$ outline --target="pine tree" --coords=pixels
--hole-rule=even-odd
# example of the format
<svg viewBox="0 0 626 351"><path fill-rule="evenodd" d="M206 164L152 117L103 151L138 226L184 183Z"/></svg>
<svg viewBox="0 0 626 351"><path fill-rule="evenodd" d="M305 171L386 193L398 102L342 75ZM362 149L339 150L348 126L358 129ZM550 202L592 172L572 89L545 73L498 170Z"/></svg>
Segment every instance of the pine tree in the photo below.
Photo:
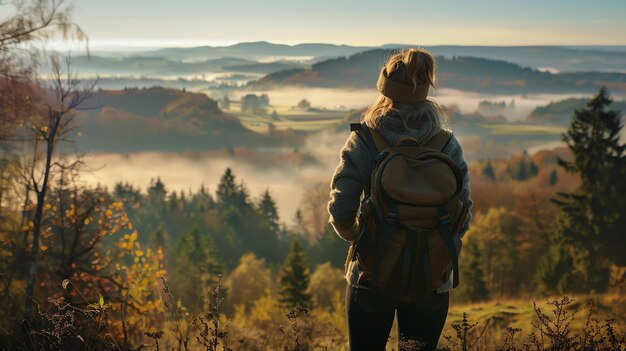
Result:
<svg viewBox="0 0 626 351"><path fill-rule="evenodd" d="M294 223L295 225L294 230L295 234L304 238L306 238L309 236L306 224L305 223L303 214L301 209L299 208L298 207L294 216Z"/></svg>
<svg viewBox="0 0 626 351"><path fill-rule="evenodd" d="M156 206L164 206L166 197L167 191L164 184L159 177L156 181L152 180L148 189L148 201L152 204Z"/></svg>
<svg viewBox="0 0 626 351"><path fill-rule="evenodd" d="M237 185L236 182L236 178L231 168L227 168L225 172L222 176L216 192L217 201L221 209L225 209L234 208L240 210L244 210L249 206L248 199L249 196L245 187L243 184Z"/></svg>
<svg viewBox="0 0 626 351"><path fill-rule="evenodd" d="M172 191L168 198L168 203L170 212L171 211L177 209L179 205L178 200L178 196L176 191Z"/></svg>
<svg viewBox="0 0 626 351"><path fill-rule="evenodd" d="M517 173L515 177L514 178L521 181L529 179L528 178L528 169L525 160L526 159L525 154L520 157L519 163L517 169Z"/></svg>
<svg viewBox="0 0 626 351"><path fill-rule="evenodd" d="M152 233L148 240L148 247L152 249L152 250L156 250L161 249L166 263L171 259L171 249L170 244L169 235L164 228L162 224L157 228L157 230Z"/></svg>
<svg viewBox="0 0 626 351"><path fill-rule="evenodd" d="M488 159L486 164L482 172L485 176L492 180L495 180L495 172L491 163L490 159Z"/></svg>
<svg viewBox="0 0 626 351"><path fill-rule="evenodd" d="M218 203L222 206L228 205L232 203L236 197L237 191L237 186L235 182L235 176L230 167L225 170L225 172L221 178L217 188L216 195Z"/></svg>
<svg viewBox="0 0 626 351"><path fill-rule="evenodd" d="M194 288L199 285L203 288L214 287L217 281L217 277L221 273L223 265L217 256L213 239L210 235L202 234L197 226L194 226L192 230L182 236L177 246L176 255L176 270L180 279L179 289L188 305L193 306L198 304L198 292Z"/></svg>
<svg viewBox="0 0 626 351"><path fill-rule="evenodd" d="M267 189L263 194L258 206L259 210L261 214L268 223L270 228L274 233L278 233L279 229L279 218L278 211L276 203L269 192L269 189Z"/></svg>
<svg viewBox="0 0 626 351"><path fill-rule="evenodd" d="M191 205L194 211L204 212L215 207L215 203L213 198L206 188L204 184L202 184L198 192L192 196Z"/></svg>
<svg viewBox="0 0 626 351"><path fill-rule="evenodd" d="M482 269L482 256L477 242L470 238L467 242L466 247L462 255L463 264L463 268L461 272L463 284L460 285L460 293L467 299L472 302L487 300L489 295L485 280L485 275Z"/></svg>
<svg viewBox="0 0 626 351"><path fill-rule="evenodd" d="M553 169L549 176L549 185L553 186L557 184L558 182L558 177L556 169Z"/></svg>
<svg viewBox="0 0 626 351"><path fill-rule="evenodd" d="M306 263L306 256L299 241L293 240L291 244L290 251L284 262L280 279L279 296L279 301L287 307L292 308L299 306L307 308L311 307L311 296L307 292L310 281L310 273Z"/></svg>
<svg viewBox="0 0 626 351"><path fill-rule="evenodd" d="M622 126L620 112L607 110L612 101L603 86L598 95L587 103L586 107L575 111L573 120L567 132L563 135L563 139L575 157L571 162L558 158L558 164L568 172L579 174L581 183L572 193L558 193L558 197L552 200L559 206L560 211L557 237L564 239L573 253L573 260L576 272L573 282L577 288L587 291L592 290L605 290L608 284L608 260L623 260L624 235L622 214L626 212L626 204L623 193L626 162L624 154L626 146L619 142Z"/></svg>
<svg viewBox="0 0 626 351"><path fill-rule="evenodd" d="M533 177L538 175L538 168L534 161L530 160L528 168L529 174L532 178Z"/></svg>
<svg viewBox="0 0 626 351"><path fill-rule="evenodd" d="M545 255L543 255L535 274L534 279L540 291L563 293L567 291L570 284L570 279L571 275L574 269L573 263L571 255L567 251L567 246L565 240L561 237L554 237Z"/></svg>

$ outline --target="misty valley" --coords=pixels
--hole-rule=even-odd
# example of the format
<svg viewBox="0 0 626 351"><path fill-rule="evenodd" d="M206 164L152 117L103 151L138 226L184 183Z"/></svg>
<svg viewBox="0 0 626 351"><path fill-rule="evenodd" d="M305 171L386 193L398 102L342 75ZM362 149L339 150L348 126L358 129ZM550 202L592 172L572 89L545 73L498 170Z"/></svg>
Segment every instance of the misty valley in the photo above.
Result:
<svg viewBox="0 0 626 351"><path fill-rule="evenodd" d="M348 123L357 121L376 94L374 72L393 48L336 47L331 45L286 46L260 42L223 47L175 48L135 53L97 53L72 58L73 68L83 81L98 81L98 91L78 111L80 127L72 137L74 144L67 147L91 154L95 169L84 176L87 182L112 188L120 180L145 188L153 178L161 177L171 190L185 191L215 184L226 167L232 167L256 194L268 187L276 197L281 214L291 219L305 190L298 184L326 182L334 169L339 150L349 134ZM616 109L623 109L626 92L625 73L602 73L607 69L626 72L626 53L583 48L433 47L434 53L442 56L435 98L446 110L450 125L465 144L465 156L473 162L507 158L518 154L557 147L575 109L580 108L601 85L609 85ZM556 66L550 73L544 70L548 62ZM600 70L596 60L608 62ZM174 164L177 172L167 172ZM586 66L580 56L590 60ZM162 157L167 163L157 161Z"/></svg>
<svg viewBox="0 0 626 351"><path fill-rule="evenodd" d="M49 34L33 34L54 23L54 33L86 43L82 29L69 22L63 2L47 8L48 0L24 0L33 7L16 7L16 17L0 27L0 350L295 350L350 350L355 341L349 324L359 322L348 310L365 306L367 313L388 307L349 279L374 279L385 269L427 281L420 311L443 311L442 328L429 345L402 335L404 301L395 302L388 325L396 325L381 339L386 350L485 351L626 351L626 264L623 228L626 224L626 132L623 127L626 108L626 45L430 45L427 51L403 44L353 45L310 43L291 45L257 41L220 46L100 48L74 52L40 50L31 40L45 47ZM389 152L433 156L418 167L439 161L451 169L445 175L425 172L428 182L400 167L388 182L393 185L407 179L426 182L424 198L436 198L444 185L452 188L448 204L417 204L403 198L378 207L371 199L392 198L382 187L384 176L362 180L358 143L364 143L375 171L390 163ZM418 110L421 124L429 113L436 113L437 133L397 137L397 144L388 148L379 131L366 140L361 133L374 130L357 124L374 115L374 100ZM408 100L390 98L384 88L393 84L388 61L406 54L398 69L414 82ZM404 213L397 206L428 212L436 227L416 230L398 220ZM401 246L391 266L369 270L363 267L372 251L390 252ZM444 269L433 274L431 260L445 245ZM346 225L332 211L358 211L357 219ZM348 210L337 205L336 197L352 195L358 191ZM382 240L396 229L403 234L401 243ZM413 57L421 57L424 71L409 69ZM382 230L370 238L365 235L373 226ZM420 85L412 75L429 75ZM134 19L114 15L123 24ZM404 281L403 289L414 288L413 282ZM447 304L434 303L443 295ZM423 256L411 256L413 247Z"/></svg>

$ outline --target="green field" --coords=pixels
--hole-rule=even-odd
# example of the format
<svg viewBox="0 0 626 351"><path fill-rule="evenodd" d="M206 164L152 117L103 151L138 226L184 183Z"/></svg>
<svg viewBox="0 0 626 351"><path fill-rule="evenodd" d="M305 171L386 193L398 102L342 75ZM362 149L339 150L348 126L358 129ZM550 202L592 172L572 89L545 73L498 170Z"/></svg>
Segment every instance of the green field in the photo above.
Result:
<svg viewBox="0 0 626 351"><path fill-rule="evenodd" d="M567 128L547 125L526 124L498 123L492 124L480 124L479 127L489 130L491 135L561 135Z"/></svg>
<svg viewBox="0 0 626 351"><path fill-rule="evenodd" d="M298 131L318 131L341 122L348 111L334 110L305 111L307 110L294 109L288 106L270 106L266 108L267 113L260 113L242 112L239 108L239 104L234 103L233 106L225 111L238 117L244 127L257 133L267 133L271 125L279 131L292 129ZM276 111L275 115L272 114Z"/></svg>

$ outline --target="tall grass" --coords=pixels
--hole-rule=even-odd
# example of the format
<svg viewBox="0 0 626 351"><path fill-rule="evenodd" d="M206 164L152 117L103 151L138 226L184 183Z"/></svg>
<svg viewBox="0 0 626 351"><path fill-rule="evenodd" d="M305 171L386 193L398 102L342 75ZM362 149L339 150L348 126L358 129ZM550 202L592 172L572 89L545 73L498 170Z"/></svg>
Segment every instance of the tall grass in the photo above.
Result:
<svg viewBox="0 0 626 351"><path fill-rule="evenodd" d="M314 318L310 310L300 307L295 308L285 313L283 324L272 324L262 331L263 335L253 335L230 325L229 320L222 312L224 296L220 278L216 286L206 297L205 310L193 316L182 306L165 278L160 278L159 291L163 308L164 322L155 326L146 326L146 330L128 330L130 334L142 336L141 343L133 346L117 337L109 328L116 318L111 311L110 305L100 294L96 301L86 301L86 307L69 304L62 298L49 300L49 308L39 307L36 320L33 324L25 323L24 327L28 339L17 349L54 350L117 350L121 351L140 350L201 350L210 351L287 350L301 351L318 350L348 350L346 338ZM451 323L452 334L443 336L438 351L455 351L626 351L626 333L619 329L614 319L600 319L593 303L580 304L568 296L548 300L544 305L533 302L534 319L528 330L507 326L503 328L494 325L489 318L483 323L473 322L470 314L464 312L461 320ZM425 345L418 340L400 340L397 345L391 345L392 350L419 350Z"/></svg>

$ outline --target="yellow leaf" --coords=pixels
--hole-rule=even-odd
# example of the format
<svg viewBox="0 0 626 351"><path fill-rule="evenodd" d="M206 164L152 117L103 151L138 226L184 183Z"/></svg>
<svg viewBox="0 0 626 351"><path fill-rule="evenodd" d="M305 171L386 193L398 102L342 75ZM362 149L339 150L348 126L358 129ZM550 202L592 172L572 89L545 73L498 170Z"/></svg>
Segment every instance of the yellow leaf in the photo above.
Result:
<svg viewBox="0 0 626 351"><path fill-rule="evenodd" d="M87 225L91 222L90 221L87 217L84 221L84 224Z"/></svg>

